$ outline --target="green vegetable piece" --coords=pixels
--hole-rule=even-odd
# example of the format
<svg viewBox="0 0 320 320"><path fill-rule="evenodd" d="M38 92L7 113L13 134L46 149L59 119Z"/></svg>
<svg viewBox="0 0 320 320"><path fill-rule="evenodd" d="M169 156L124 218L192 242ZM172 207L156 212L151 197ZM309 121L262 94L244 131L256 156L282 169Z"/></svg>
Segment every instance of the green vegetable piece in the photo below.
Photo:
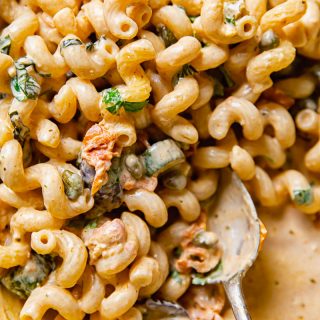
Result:
<svg viewBox="0 0 320 320"><path fill-rule="evenodd" d="M81 176L69 170L64 170L62 174L62 179L64 184L65 192L65 193L70 200L76 200L83 192L83 181Z"/></svg>
<svg viewBox="0 0 320 320"><path fill-rule="evenodd" d="M230 17L232 16L225 16L225 23L232 24L234 26L236 25L236 21L234 16Z"/></svg>
<svg viewBox="0 0 320 320"><path fill-rule="evenodd" d="M189 76L191 76L196 73L197 73L197 70L190 65L188 64L184 64L182 68L173 78L172 82L174 86L179 82L179 79Z"/></svg>
<svg viewBox="0 0 320 320"><path fill-rule="evenodd" d="M118 158L113 158L111 167L108 171L108 180L106 184L102 186L100 190L95 194L94 199L94 206L87 214L86 212L86 217L90 219L96 218L107 212L119 207L123 202L123 192L122 187L120 181L120 176L122 168L121 164L121 160ZM80 168L83 179L86 185L91 189L92 182L95 175L95 171L94 168L88 165L85 160L81 160Z"/></svg>
<svg viewBox="0 0 320 320"><path fill-rule="evenodd" d="M77 39L66 39L68 40L64 40L61 45L60 49L65 48L71 46L77 45L81 45L83 44L81 40Z"/></svg>
<svg viewBox="0 0 320 320"><path fill-rule="evenodd" d="M142 156L145 164L146 171L146 175L150 176L159 174L167 170L173 166L180 163L184 161L185 159L184 153L182 151L173 140L169 139L161 141L155 143L144 152Z"/></svg>
<svg viewBox="0 0 320 320"><path fill-rule="evenodd" d="M202 274L196 273L192 274L192 284L195 285L201 285L203 286L208 284L212 284L216 283L217 279L221 274L223 270L223 264L221 259L220 261L216 267L213 270L206 274Z"/></svg>
<svg viewBox="0 0 320 320"><path fill-rule="evenodd" d="M11 40L12 42L10 35L6 35L5 37L1 38L0 39L0 52L4 54L9 54L11 45Z"/></svg>
<svg viewBox="0 0 320 320"><path fill-rule="evenodd" d="M313 196L312 189L310 188L306 189L297 189L293 190L294 200L294 202L298 205L308 205L312 203L313 201Z"/></svg>
<svg viewBox="0 0 320 320"><path fill-rule="evenodd" d="M25 266L21 266L12 268L9 271L1 280L1 282L7 289L21 298L26 299L36 287L42 284L47 278L50 272L55 269L55 263L53 257L50 255L41 255L33 253Z"/></svg>
<svg viewBox="0 0 320 320"><path fill-rule="evenodd" d="M166 47L168 47L177 42L178 41L170 29L163 25L161 25L157 27L157 31L159 35L163 40L165 44Z"/></svg>
<svg viewBox="0 0 320 320"><path fill-rule="evenodd" d="M139 102L128 102L123 100L119 91L117 88L110 88L108 89L103 91L103 95L102 102L106 104L106 108L110 113L114 114L118 114L122 106L127 112L137 112L141 110L148 104L148 99L147 101Z"/></svg>
<svg viewBox="0 0 320 320"><path fill-rule="evenodd" d="M275 48L279 46L280 42L279 38L276 33L272 30L271 29L263 33L259 46L260 50L263 51L269 50Z"/></svg>

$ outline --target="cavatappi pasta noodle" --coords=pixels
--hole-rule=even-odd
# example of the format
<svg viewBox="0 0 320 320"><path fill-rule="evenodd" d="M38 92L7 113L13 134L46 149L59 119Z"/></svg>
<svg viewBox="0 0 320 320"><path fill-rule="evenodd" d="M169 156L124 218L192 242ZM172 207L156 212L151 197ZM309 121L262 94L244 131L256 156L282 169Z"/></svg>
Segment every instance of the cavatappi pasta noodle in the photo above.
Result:
<svg viewBox="0 0 320 320"><path fill-rule="evenodd" d="M262 206L278 206L290 200L301 212L315 216L320 210L320 182L315 174L320 173L320 2L315 0L184 0L0 0L0 320L118 320L167 319L224 320L225 298L222 287L214 283L214 277L223 267L221 261L222 248L216 235L207 229L207 214L201 203L214 195L219 186L220 169L230 166L245 183L255 201Z"/></svg>

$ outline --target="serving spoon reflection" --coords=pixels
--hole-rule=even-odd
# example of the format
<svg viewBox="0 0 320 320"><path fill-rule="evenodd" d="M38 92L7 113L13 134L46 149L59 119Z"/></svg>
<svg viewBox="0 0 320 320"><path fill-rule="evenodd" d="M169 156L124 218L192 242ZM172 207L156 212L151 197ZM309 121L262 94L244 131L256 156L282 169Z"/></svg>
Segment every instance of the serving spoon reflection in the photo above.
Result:
<svg viewBox="0 0 320 320"><path fill-rule="evenodd" d="M250 320L251 318L247 309L242 291L242 279L248 269L250 268L257 257L260 243L260 224L254 204L248 192L236 174L229 169L223 169L220 173L219 186L218 191L213 198L203 203L208 213L208 229L216 233L223 251L222 255L221 270L215 278L215 283L223 283L226 292L234 314L237 320Z"/></svg>

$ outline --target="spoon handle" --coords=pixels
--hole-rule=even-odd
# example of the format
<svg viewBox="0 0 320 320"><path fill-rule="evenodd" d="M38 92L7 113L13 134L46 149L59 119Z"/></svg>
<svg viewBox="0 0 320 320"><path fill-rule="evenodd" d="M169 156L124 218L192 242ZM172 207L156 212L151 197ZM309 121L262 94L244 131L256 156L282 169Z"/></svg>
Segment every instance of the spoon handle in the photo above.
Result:
<svg viewBox="0 0 320 320"><path fill-rule="evenodd" d="M247 309L244 299L242 290L241 277L242 276L236 276L230 280L223 283L230 303L236 320L251 320L251 318Z"/></svg>

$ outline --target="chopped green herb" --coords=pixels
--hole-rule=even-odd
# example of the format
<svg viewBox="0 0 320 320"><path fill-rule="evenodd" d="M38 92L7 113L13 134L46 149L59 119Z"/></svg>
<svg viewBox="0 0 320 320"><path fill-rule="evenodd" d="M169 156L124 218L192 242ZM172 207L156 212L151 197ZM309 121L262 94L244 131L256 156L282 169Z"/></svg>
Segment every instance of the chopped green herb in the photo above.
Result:
<svg viewBox="0 0 320 320"><path fill-rule="evenodd" d="M4 93L0 93L0 100L5 99L7 95Z"/></svg>
<svg viewBox="0 0 320 320"><path fill-rule="evenodd" d="M214 79L214 97L224 97L224 88L223 84L218 80L220 79Z"/></svg>
<svg viewBox="0 0 320 320"><path fill-rule="evenodd" d="M89 43L86 43L85 47L87 51L93 51L95 47L95 43L91 42L87 42Z"/></svg>
<svg viewBox="0 0 320 320"><path fill-rule="evenodd" d="M222 74L226 83L226 87L229 88L231 88L235 86L235 83L230 76L228 72L223 66L219 66L219 70Z"/></svg>
<svg viewBox="0 0 320 320"><path fill-rule="evenodd" d="M107 105L106 108L110 113L114 114L118 114L118 113L122 106L127 112L137 112L141 110L148 104L148 99L147 101L139 102L128 102L123 100L119 91L117 88L110 88L108 89L103 91L103 96L102 101Z"/></svg>
<svg viewBox="0 0 320 320"><path fill-rule="evenodd" d="M310 188L306 189L297 189L293 190L293 194L295 203L298 205L309 205L313 200L313 196L312 189Z"/></svg>
<svg viewBox="0 0 320 320"><path fill-rule="evenodd" d="M181 274L176 270L174 270L171 272L171 276L177 283L182 284L183 280L182 282Z"/></svg>
<svg viewBox="0 0 320 320"><path fill-rule="evenodd" d="M65 227L75 228L76 229L80 229L84 228L86 221L82 216L78 216L75 218L71 219L66 222Z"/></svg>
<svg viewBox="0 0 320 320"><path fill-rule="evenodd" d="M61 45L61 48L65 48L71 46L77 45L81 45L83 44L81 40L77 39L66 39L68 40L64 40Z"/></svg>
<svg viewBox="0 0 320 320"><path fill-rule="evenodd" d="M41 255L33 253L25 266L21 266L12 268L9 271L1 280L1 282L7 289L21 298L26 299L36 287L42 284L47 278L50 272L56 268L53 256L49 255Z"/></svg>
<svg viewBox="0 0 320 320"><path fill-rule="evenodd" d="M85 229L93 229L97 227L97 221L98 220L94 219L90 221L85 225Z"/></svg>
<svg viewBox="0 0 320 320"><path fill-rule="evenodd" d="M193 23L194 23L195 19L199 17L197 16L188 16L190 21Z"/></svg>
<svg viewBox="0 0 320 320"><path fill-rule="evenodd" d="M32 59L26 56L20 58L15 62L15 66L17 70L21 71L25 71L26 68L30 66L34 67L35 64Z"/></svg>
<svg viewBox="0 0 320 320"><path fill-rule="evenodd" d="M125 42L124 41L123 39L119 39L116 43L119 47L123 46Z"/></svg>
<svg viewBox="0 0 320 320"><path fill-rule="evenodd" d="M11 39L10 35L6 35L5 37L1 38L0 39L0 52L4 54L7 54L8 55L10 51L11 43Z"/></svg>
<svg viewBox="0 0 320 320"><path fill-rule="evenodd" d="M190 65L189 64L185 64L179 72L173 77L172 82L174 86L179 82L179 79L189 76L191 76L196 73L197 73L197 70Z"/></svg>
<svg viewBox="0 0 320 320"><path fill-rule="evenodd" d="M62 174L62 179L64 184L65 192L65 193L70 200L76 200L83 192L83 181L81 176L69 170L64 170Z"/></svg>
<svg viewBox="0 0 320 320"><path fill-rule="evenodd" d="M192 284L195 285L202 285L212 284L216 283L217 278L220 276L223 270L223 264L221 259L220 261L216 267L211 271L209 273L203 274L196 273L192 274Z"/></svg>
<svg viewBox="0 0 320 320"><path fill-rule="evenodd" d="M207 74L214 78L214 93L215 97L223 97L225 93L224 89L227 88L232 88L235 86L235 82L233 81L228 72L223 66L213 69L207 70Z"/></svg>
<svg viewBox="0 0 320 320"><path fill-rule="evenodd" d="M14 138L15 139L23 146L26 140L30 138L30 129L26 126L23 123L17 111L15 111L11 113L10 112L9 116L12 124L14 128L13 132Z"/></svg>
<svg viewBox="0 0 320 320"><path fill-rule="evenodd" d="M137 112L141 110L147 105L149 101L147 99L146 101L138 102L130 102L124 101L123 104L124 109L128 112Z"/></svg>
<svg viewBox="0 0 320 320"><path fill-rule="evenodd" d="M182 162L185 160L185 156L181 149L177 145L172 139L168 139L160 141L155 143L144 152L142 156L143 158L146 170L146 175L149 176L157 175Z"/></svg>
<svg viewBox="0 0 320 320"><path fill-rule="evenodd" d="M236 25L236 21L234 16L232 17L225 16L225 23L232 24L234 27Z"/></svg>
<svg viewBox="0 0 320 320"><path fill-rule="evenodd" d="M47 73L38 72L39 75L44 78L50 78L51 76L51 74L50 73L46 74Z"/></svg>
<svg viewBox="0 0 320 320"><path fill-rule="evenodd" d="M41 88L37 81L33 77L28 74L27 68L30 66L34 66L34 62L30 59L25 57L19 59L15 62L16 72L16 76L11 79L11 85L10 83L12 93L15 98L20 101L24 101L28 99L35 100L39 96Z"/></svg>
<svg viewBox="0 0 320 320"><path fill-rule="evenodd" d="M261 40L259 44L259 47L261 51L264 51L272 49L278 47L280 43L279 36L278 38L277 34L271 29L262 34Z"/></svg>
<svg viewBox="0 0 320 320"><path fill-rule="evenodd" d="M159 35L163 40L165 44L166 47L168 47L177 42L178 41L170 29L163 25L161 25L157 27L157 31Z"/></svg>

